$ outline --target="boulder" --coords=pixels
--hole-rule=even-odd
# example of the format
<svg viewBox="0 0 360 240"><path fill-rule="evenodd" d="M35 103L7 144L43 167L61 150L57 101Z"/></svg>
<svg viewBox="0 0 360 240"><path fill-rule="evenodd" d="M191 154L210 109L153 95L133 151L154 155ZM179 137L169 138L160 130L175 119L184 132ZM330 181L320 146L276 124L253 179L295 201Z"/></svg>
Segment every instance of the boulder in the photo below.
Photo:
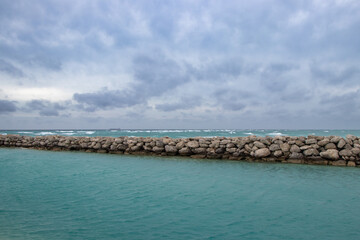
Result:
<svg viewBox="0 0 360 240"><path fill-rule="evenodd" d="M290 156L288 157L291 159L302 159L303 158L303 154L298 152L292 152Z"/></svg>
<svg viewBox="0 0 360 240"><path fill-rule="evenodd" d="M309 138L311 139L308 139L304 142L309 145L314 144L318 143L316 142L318 141L314 138Z"/></svg>
<svg viewBox="0 0 360 240"><path fill-rule="evenodd" d="M180 148L179 153L181 155L190 155L192 153L190 149L187 147L185 147L181 149Z"/></svg>
<svg viewBox="0 0 360 240"><path fill-rule="evenodd" d="M290 145L287 143L282 143L284 144L280 144L280 149L281 147L282 152L289 152L290 150Z"/></svg>
<svg viewBox="0 0 360 240"><path fill-rule="evenodd" d="M296 145L292 145L290 149L290 152L300 153L301 152L300 148Z"/></svg>
<svg viewBox="0 0 360 240"><path fill-rule="evenodd" d="M334 149L329 149L324 152L322 152L321 151L320 156L326 159L335 160L339 159L339 155L338 150Z"/></svg>
<svg viewBox="0 0 360 240"><path fill-rule="evenodd" d="M319 146L324 146L330 142L331 141L327 138L326 138L322 140L317 143Z"/></svg>
<svg viewBox="0 0 360 240"><path fill-rule="evenodd" d="M304 155L308 157L309 156L318 156L319 154L318 150L314 149L315 148L311 148L306 150L303 152Z"/></svg>
<svg viewBox="0 0 360 240"><path fill-rule="evenodd" d="M186 142L186 146L190 147L191 148L198 148L199 146L199 142L197 141L191 141L187 143Z"/></svg>
<svg viewBox="0 0 360 240"><path fill-rule="evenodd" d="M331 149L336 149L336 145L333 143L329 143L325 145L325 148L326 150Z"/></svg>
<svg viewBox="0 0 360 240"><path fill-rule="evenodd" d="M337 146L339 149L343 148L344 147L346 143L344 139L341 138L338 143Z"/></svg>
<svg viewBox="0 0 360 240"><path fill-rule="evenodd" d="M344 157L348 157L352 156L352 154L351 150L345 149L344 149L340 151L339 154L340 156Z"/></svg>
<svg viewBox="0 0 360 240"><path fill-rule="evenodd" d="M281 150L276 150L274 153L275 158L276 157L279 157L283 154Z"/></svg>
<svg viewBox="0 0 360 240"><path fill-rule="evenodd" d="M276 151L281 149L279 145L277 144L272 144L269 146L269 150L272 151Z"/></svg>
<svg viewBox="0 0 360 240"><path fill-rule="evenodd" d="M267 148L262 148L260 149L259 149L255 151L255 155L253 155L257 158L263 158L269 156L271 153L269 149Z"/></svg>
<svg viewBox="0 0 360 240"><path fill-rule="evenodd" d="M340 160L336 161L333 161L332 160L331 165L336 166L346 166L346 161L344 160Z"/></svg>
<svg viewBox="0 0 360 240"><path fill-rule="evenodd" d="M255 147L256 146L258 149L265 148L266 148L265 144L262 143L258 141L256 141L253 143Z"/></svg>
<svg viewBox="0 0 360 240"><path fill-rule="evenodd" d="M165 151L169 153L177 153L177 151L178 151L176 146L166 145L165 147Z"/></svg>

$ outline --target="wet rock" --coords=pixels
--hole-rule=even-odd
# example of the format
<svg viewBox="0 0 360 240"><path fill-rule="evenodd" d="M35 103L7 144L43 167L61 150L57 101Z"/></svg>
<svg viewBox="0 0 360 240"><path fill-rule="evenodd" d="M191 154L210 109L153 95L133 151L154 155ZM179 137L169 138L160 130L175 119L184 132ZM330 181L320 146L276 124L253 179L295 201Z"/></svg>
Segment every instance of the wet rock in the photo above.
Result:
<svg viewBox="0 0 360 240"><path fill-rule="evenodd" d="M303 154L299 152L292 152L289 157L291 159L302 159L303 158Z"/></svg>
<svg viewBox="0 0 360 240"><path fill-rule="evenodd" d="M356 167L356 165L354 161L348 161L347 166L352 167Z"/></svg>
<svg viewBox="0 0 360 240"><path fill-rule="evenodd" d="M338 150L334 149L329 149L324 152L322 152L321 151L320 156L326 159L335 160L339 159L339 155Z"/></svg>
<svg viewBox="0 0 360 240"><path fill-rule="evenodd" d="M269 149L267 148L262 148L257 150L256 149L254 156L257 158L261 158L269 156L271 153Z"/></svg>
<svg viewBox="0 0 360 240"><path fill-rule="evenodd" d="M333 161L332 160L331 165L336 166L346 166L346 161L344 160L336 160L338 161Z"/></svg>

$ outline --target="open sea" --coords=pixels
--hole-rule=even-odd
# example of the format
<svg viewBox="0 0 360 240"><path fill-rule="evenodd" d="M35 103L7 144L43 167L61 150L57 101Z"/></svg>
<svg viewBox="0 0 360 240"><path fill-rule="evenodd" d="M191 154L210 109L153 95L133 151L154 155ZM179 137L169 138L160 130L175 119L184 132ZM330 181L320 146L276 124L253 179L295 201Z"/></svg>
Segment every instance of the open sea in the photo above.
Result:
<svg viewBox="0 0 360 240"><path fill-rule="evenodd" d="M253 163L219 160L197 160L188 158L137 156L74 152L56 152L14 148L0 148L0 240L25 239L154 239L308 239L360 240L360 230L358 226L360 219L360 168L287 164ZM259 136L287 135L291 136L324 135L337 135L345 137L349 133L360 137L360 130L124 130L72 130L6 131L0 130L0 134L88 136L146 136L159 137L163 136L176 137L247 136L253 134Z"/></svg>

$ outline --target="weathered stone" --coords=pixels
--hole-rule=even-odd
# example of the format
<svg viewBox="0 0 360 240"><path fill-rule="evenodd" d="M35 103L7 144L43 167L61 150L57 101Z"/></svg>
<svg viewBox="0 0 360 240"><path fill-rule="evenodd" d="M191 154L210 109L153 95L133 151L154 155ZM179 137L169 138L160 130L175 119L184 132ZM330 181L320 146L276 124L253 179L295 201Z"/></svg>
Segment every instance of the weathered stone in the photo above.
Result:
<svg viewBox="0 0 360 240"><path fill-rule="evenodd" d="M329 143L325 145L325 148L326 150L331 149L336 149L336 145L333 143Z"/></svg>
<svg viewBox="0 0 360 240"><path fill-rule="evenodd" d="M304 142L309 145L314 144L318 143L316 142L318 141L314 138L309 138L311 139L308 139Z"/></svg>
<svg viewBox="0 0 360 240"><path fill-rule="evenodd" d="M355 167L356 165L357 164L353 161L348 161L347 166L351 167Z"/></svg>
<svg viewBox="0 0 360 240"><path fill-rule="evenodd" d="M259 149L264 148L267 146L261 142L257 141L256 141L253 143L254 145L255 146Z"/></svg>
<svg viewBox="0 0 360 240"><path fill-rule="evenodd" d="M272 151L276 151L281 149L279 145L277 144L272 144L269 146L269 150Z"/></svg>
<svg viewBox="0 0 360 240"><path fill-rule="evenodd" d="M340 156L344 157L348 157L352 156L352 154L351 150L345 149L344 149L340 151L339 154Z"/></svg>
<svg viewBox="0 0 360 240"><path fill-rule="evenodd" d="M299 147L300 146L294 145L292 145L290 149L290 152L295 153L293 152L297 153L300 153L301 151Z"/></svg>
<svg viewBox="0 0 360 240"><path fill-rule="evenodd" d="M296 140L295 143L296 145L300 147L306 144L304 142L300 140Z"/></svg>
<svg viewBox="0 0 360 240"><path fill-rule="evenodd" d="M355 140L357 139L357 137L353 135L349 134L347 134L346 137L346 139Z"/></svg>
<svg viewBox="0 0 360 240"><path fill-rule="evenodd" d="M324 146L330 142L331 141L327 138L326 138L322 140L317 143L319 146Z"/></svg>
<svg viewBox="0 0 360 240"><path fill-rule="evenodd" d="M257 150L256 149L254 156L257 158L261 158L269 156L271 153L269 149L267 148L262 148Z"/></svg>
<svg viewBox="0 0 360 240"><path fill-rule="evenodd" d="M303 151L308 149L312 147L308 145L305 145L299 148L301 149L299 150Z"/></svg>
<svg viewBox="0 0 360 240"><path fill-rule="evenodd" d="M306 156L318 156L319 154L318 150L311 148L306 150L302 153Z"/></svg>
<svg viewBox="0 0 360 240"><path fill-rule="evenodd" d="M186 146L190 147L191 148L198 148L199 146L199 142L197 141L191 141L187 143L186 142Z"/></svg>
<svg viewBox="0 0 360 240"><path fill-rule="evenodd" d="M330 140L331 143L333 143L337 144L340 140L341 139L343 139L341 137L337 136L333 136Z"/></svg>
<svg viewBox="0 0 360 240"><path fill-rule="evenodd" d="M280 144L280 149L281 147L282 152L289 152L290 150L290 145L287 143L282 143L284 144Z"/></svg>
<svg viewBox="0 0 360 240"><path fill-rule="evenodd" d="M338 161L333 161L332 160L331 165L336 166L346 166L346 161L344 160L336 160Z"/></svg>
<svg viewBox="0 0 360 240"><path fill-rule="evenodd" d="M329 149L324 152L322 152L321 151L320 156L326 159L335 160L339 159L339 154L337 150L335 149Z"/></svg>
<svg viewBox="0 0 360 240"><path fill-rule="evenodd" d="M302 159L296 158L294 159L288 159L287 162L290 163L296 164L300 164L304 163L304 160Z"/></svg>
<svg viewBox="0 0 360 240"><path fill-rule="evenodd" d="M192 148L192 152L196 154L206 154L206 152L207 152L205 148L199 148L201 147L193 149Z"/></svg>
<svg viewBox="0 0 360 240"><path fill-rule="evenodd" d="M303 158L303 154L299 152L292 152L289 157L291 159L302 159Z"/></svg>
<svg viewBox="0 0 360 240"><path fill-rule="evenodd" d="M344 147L346 143L344 139L341 138L338 143L337 146L339 149L343 148Z"/></svg>
<svg viewBox="0 0 360 240"><path fill-rule="evenodd" d="M158 153L160 153L164 151L165 150L164 147L162 147L156 146L152 148L153 152Z"/></svg>
<svg viewBox="0 0 360 240"><path fill-rule="evenodd" d="M178 150L176 146L174 146L166 145L165 147L165 151L168 153L177 153Z"/></svg>
<svg viewBox="0 0 360 240"><path fill-rule="evenodd" d="M198 159L202 159L206 158L206 155L190 155L191 158Z"/></svg>
<svg viewBox="0 0 360 240"><path fill-rule="evenodd" d="M277 150L272 154L276 157L279 157L283 154L281 150Z"/></svg>
<svg viewBox="0 0 360 240"><path fill-rule="evenodd" d="M360 152L360 148L352 148L351 150L354 155L358 155Z"/></svg>
<svg viewBox="0 0 360 240"><path fill-rule="evenodd" d="M180 148L179 153L181 155L190 155L192 153L190 149L187 147L185 147L181 149Z"/></svg>
<svg viewBox="0 0 360 240"><path fill-rule="evenodd" d="M180 142L176 144L176 147L178 150L183 148L185 145L184 141L180 141Z"/></svg>

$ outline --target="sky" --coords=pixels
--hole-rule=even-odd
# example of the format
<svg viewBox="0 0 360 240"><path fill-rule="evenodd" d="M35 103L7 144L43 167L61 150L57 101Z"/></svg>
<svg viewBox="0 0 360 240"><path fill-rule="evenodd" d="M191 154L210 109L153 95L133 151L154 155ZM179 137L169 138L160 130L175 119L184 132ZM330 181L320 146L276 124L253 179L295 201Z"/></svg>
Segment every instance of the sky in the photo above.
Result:
<svg viewBox="0 0 360 240"><path fill-rule="evenodd" d="M22 1L16 0L0 0L0 129L38 129L143 128L250 129L360 129L360 0L333 0L291 1L287 0L215 1L210 0L168 1L139 0L135 1L103 0Z"/></svg>

